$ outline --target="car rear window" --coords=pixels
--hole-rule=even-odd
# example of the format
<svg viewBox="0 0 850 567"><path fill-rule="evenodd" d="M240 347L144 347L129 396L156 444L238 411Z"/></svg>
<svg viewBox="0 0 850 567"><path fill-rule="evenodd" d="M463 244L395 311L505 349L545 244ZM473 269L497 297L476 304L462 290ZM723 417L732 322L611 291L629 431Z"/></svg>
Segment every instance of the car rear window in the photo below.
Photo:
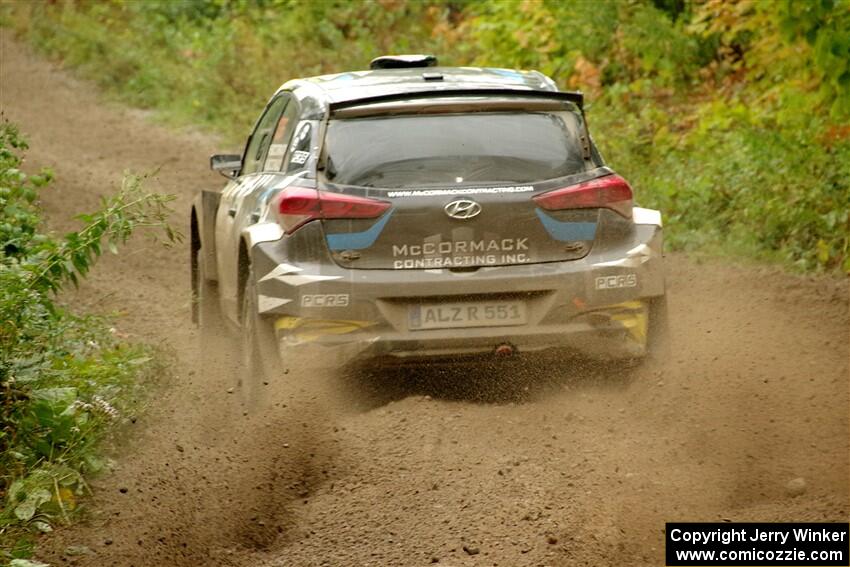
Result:
<svg viewBox="0 0 850 567"><path fill-rule="evenodd" d="M478 113L387 116L331 120L325 137L327 157L325 174L329 181L340 184L387 188L532 182L571 175L585 170L586 166L579 137L582 127L580 114L572 111L547 112L482 112Z"/></svg>

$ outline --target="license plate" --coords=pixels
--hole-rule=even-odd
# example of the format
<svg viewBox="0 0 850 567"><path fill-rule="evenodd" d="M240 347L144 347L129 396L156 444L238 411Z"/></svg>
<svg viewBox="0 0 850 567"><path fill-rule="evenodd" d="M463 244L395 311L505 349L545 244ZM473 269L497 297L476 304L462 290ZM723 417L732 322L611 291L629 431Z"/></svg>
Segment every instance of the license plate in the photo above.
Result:
<svg viewBox="0 0 850 567"><path fill-rule="evenodd" d="M501 301L497 302L466 302L412 305L409 309L409 330L454 328L520 325L527 323L527 312L525 303L521 301Z"/></svg>

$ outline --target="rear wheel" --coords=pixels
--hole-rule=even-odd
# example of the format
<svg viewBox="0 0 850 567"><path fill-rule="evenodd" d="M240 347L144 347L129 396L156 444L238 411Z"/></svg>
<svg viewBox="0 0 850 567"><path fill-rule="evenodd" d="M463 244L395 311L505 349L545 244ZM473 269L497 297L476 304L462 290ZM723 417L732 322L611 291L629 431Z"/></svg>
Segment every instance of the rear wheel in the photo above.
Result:
<svg viewBox="0 0 850 567"><path fill-rule="evenodd" d="M256 283L253 268L249 267L242 299L241 319L242 327L241 336L242 366L237 372L237 386L243 403L247 409L254 409L261 398L261 390L274 376L278 368L279 359L273 329L269 322L259 315Z"/></svg>

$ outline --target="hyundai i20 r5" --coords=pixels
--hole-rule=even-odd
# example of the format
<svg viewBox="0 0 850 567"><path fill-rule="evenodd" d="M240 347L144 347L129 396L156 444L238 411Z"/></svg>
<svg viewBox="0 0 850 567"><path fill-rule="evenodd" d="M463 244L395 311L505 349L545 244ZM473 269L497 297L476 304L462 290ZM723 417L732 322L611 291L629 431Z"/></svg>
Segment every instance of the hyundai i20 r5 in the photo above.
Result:
<svg viewBox="0 0 850 567"><path fill-rule="evenodd" d="M629 184L605 165L587 130L581 93L559 92L551 79L539 73L501 69L437 67L432 56L378 57L369 70L294 80L283 85L265 106L240 156L213 155L210 166L230 178L225 187L203 190L191 210L191 253L196 318L203 328L224 323L242 331L245 372L262 374L278 367L276 357L316 356L322 360L418 361L568 348L593 357L639 359L648 353L665 318L661 214L635 205Z"/></svg>

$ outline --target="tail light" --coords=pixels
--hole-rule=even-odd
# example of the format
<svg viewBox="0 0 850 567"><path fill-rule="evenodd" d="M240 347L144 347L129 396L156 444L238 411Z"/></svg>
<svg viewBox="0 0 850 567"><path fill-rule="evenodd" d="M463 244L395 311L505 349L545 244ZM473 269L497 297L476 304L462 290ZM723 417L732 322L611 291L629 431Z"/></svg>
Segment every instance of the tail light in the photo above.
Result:
<svg viewBox="0 0 850 567"><path fill-rule="evenodd" d="M632 189L624 179L617 175L608 175L603 177L584 182L576 185L550 191L534 197L533 199L539 207L549 210L558 210L584 208L608 208L627 218L632 218L633 196Z"/></svg>
<svg viewBox="0 0 850 567"><path fill-rule="evenodd" d="M286 233L290 234L307 222L318 219L377 218L392 205L387 202L373 199L299 187L291 187L284 190L280 195L277 202L278 220L283 226Z"/></svg>

